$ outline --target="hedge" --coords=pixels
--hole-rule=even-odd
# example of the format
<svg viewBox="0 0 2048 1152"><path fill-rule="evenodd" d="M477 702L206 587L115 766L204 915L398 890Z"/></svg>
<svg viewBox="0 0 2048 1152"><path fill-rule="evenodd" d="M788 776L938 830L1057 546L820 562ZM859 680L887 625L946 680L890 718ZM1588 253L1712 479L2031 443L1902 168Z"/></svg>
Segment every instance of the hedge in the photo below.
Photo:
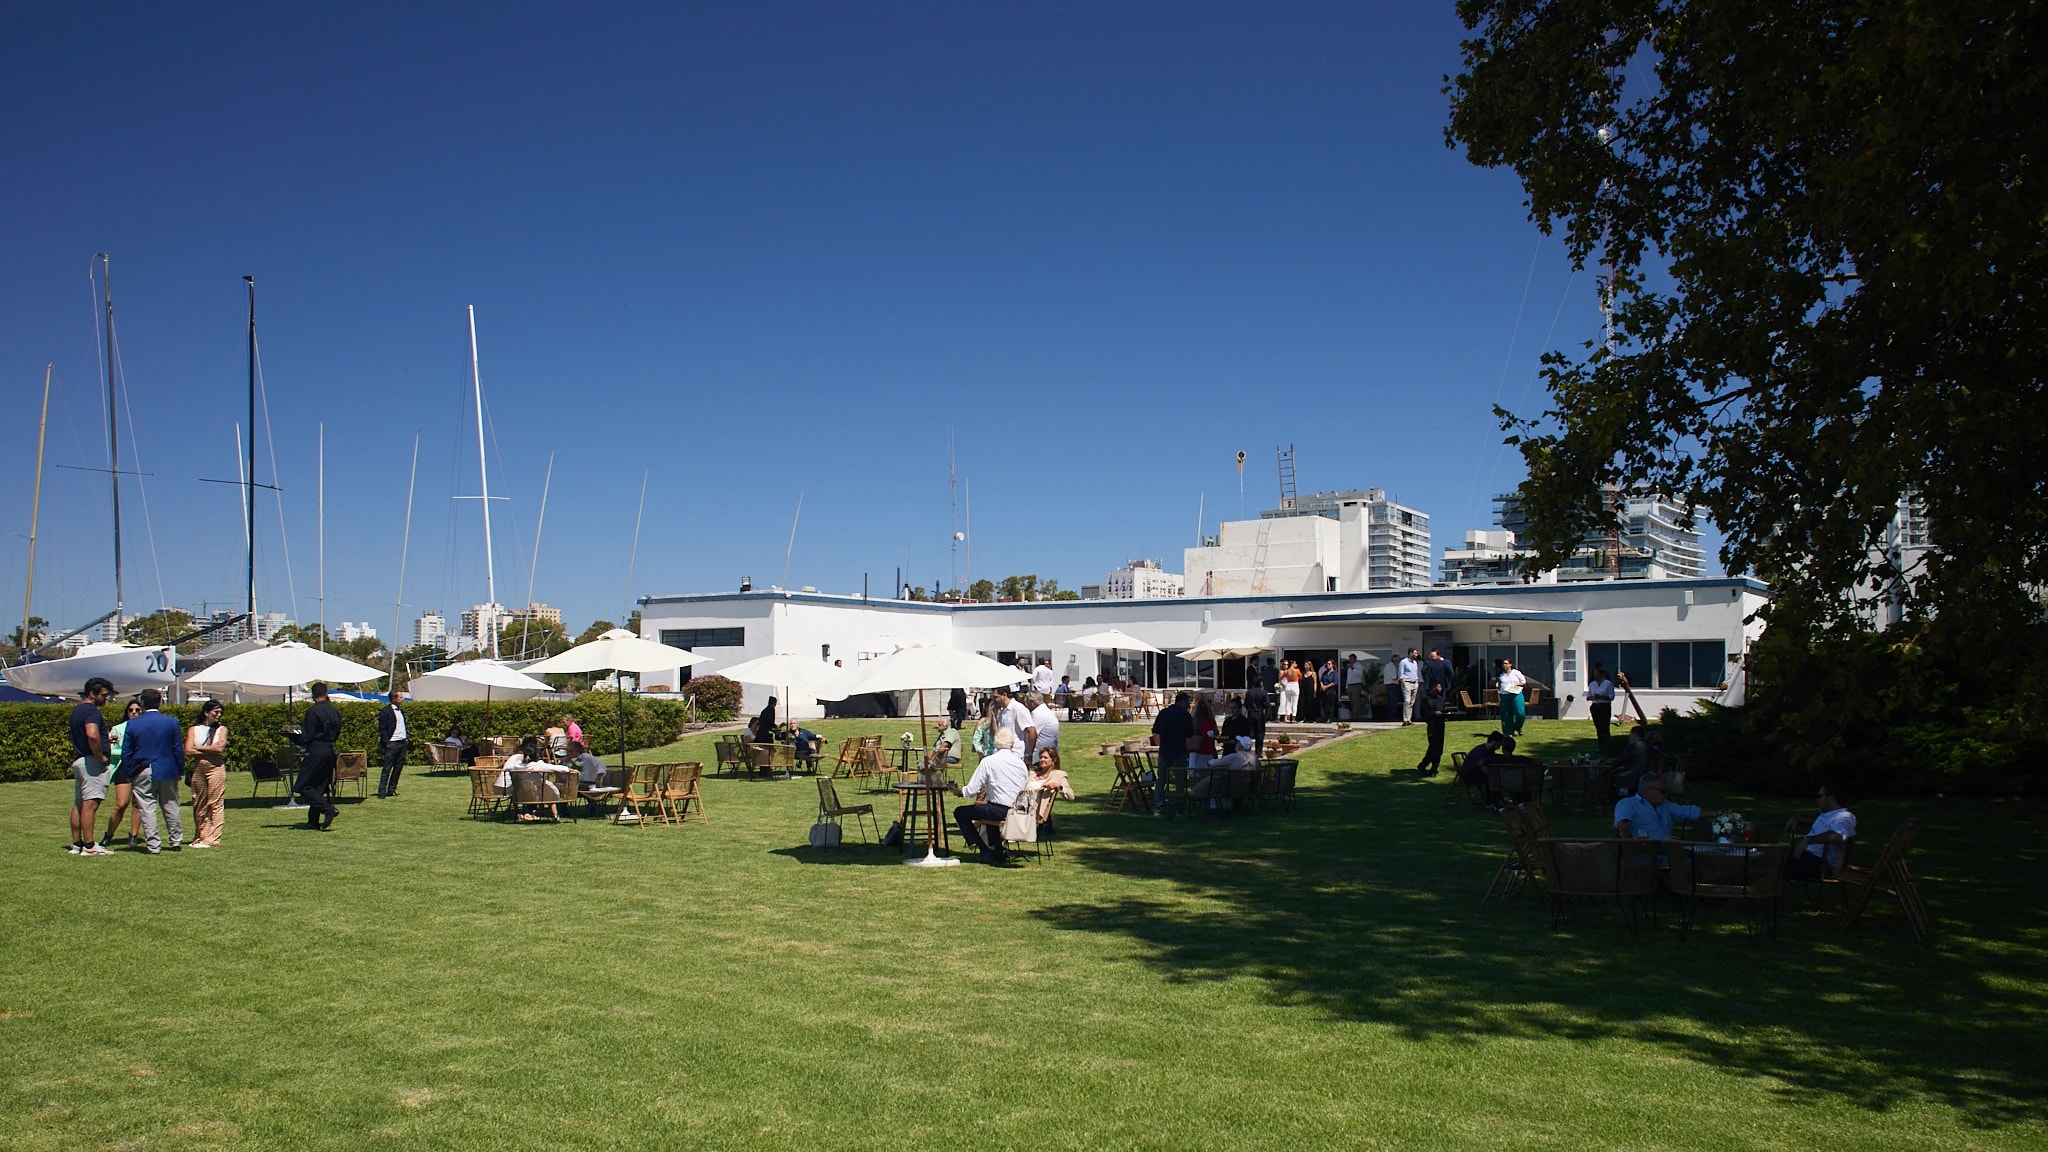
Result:
<svg viewBox="0 0 2048 1152"><path fill-rule="evenodd" d="M576 717L592 750L601 756L618 753L618 696L609 692L590 692L569 703L542 701L492 703L487 714L483 702L409 702L405 709L412 742L409 763L426 764L424 742L443 737L454 722L469 736L538 734L564 712ZM0 704L0 782L66 778L74 758L69 742L68 719L72 704ZM289 718L303 716L307 704L282 704L224 704L224 721L230 732L227 760L230 771L243 771L253 757L271 758L286 742L279 731ZM689 717L688 702L627 696L628 730L632 748L650 747L672 742L684 731ZM376 752L380 703L337 702L344 721L337 749ZM198 718L198 703L165 707L165 711L188 725ZM117 722L126 700L115 700L104 708L110 725Z"/></svg>

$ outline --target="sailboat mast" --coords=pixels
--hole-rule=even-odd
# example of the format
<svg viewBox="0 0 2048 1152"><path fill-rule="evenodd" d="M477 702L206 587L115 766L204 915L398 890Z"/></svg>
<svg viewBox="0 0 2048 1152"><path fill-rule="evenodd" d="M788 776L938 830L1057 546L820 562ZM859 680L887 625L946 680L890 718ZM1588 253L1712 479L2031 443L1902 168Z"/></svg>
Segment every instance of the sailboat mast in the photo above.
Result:
<svg viewBox="0 0 2048 1152"><path fill-rule="evenodd" d="M394 603L394 620L391 643L388 647L390 654L390 663L387 675L387 694L395 688L395 667L399 646L398 640L402 624L403 590L405 571L409 550L410 519L412 514L420 436L416 433L408 486L408 494L402 541L397 597Z"/></svg>
<svg viewBox="0 0 2048 1152"><path fill-rule="evenodd" d="M248 415L250 434L247 450L245 481L246 596L247 626L251 637L256 637L254 540L255 526L255 489L254 480L255 450L253 433L256 413L256 340L255 290L253 276L244 276L248 294Z"/></svg>
<svg viewBox="0 0 2048 1152"><path fill-rule="evenodd" d="M472 356L473 385L479 447L479 465L486 551L487 583L487 601L496 607L494 565L491 536L490 500L484 430L474 306L470 304L468 311ZM493 659L499 658L499 639L497 621L494 614L489 622L490 642L490 654Z"/></svg>
<svg viewBox="0 0 2048 1152"><path fill-rule="evenodd" d="M318 579L318 596L320 641L319 650L324 652L326 637L324 603L324 421L318 425L317 488L317 517L318 533L317 552L319 572Z"/></svg>
<svg viewBox="0 0 2048 1152"><path fill-rule="evenodd" d="M116 392L114 311L111 296L110 264L107 253L97 253L102 266L102 281L106 318L106 352L110 470L112 485L112 512L114 575L116 588L115 633L117 637L124 622L122 618L124 605L122 578L118 436L116 422L118 403Z"/></svg>
<svg viewBox="0 0 2048 1152"><path fill-rule="evenodd" d="M31 615L33 580L38 527L41 479L43 471L45 437L47 428L47 412L53 363L46 363L46 371L39 430L30 533L28 539L27 567L22 628L19 638L21 648L25 653L29 645L29 620Z"/></svg>
<svg viewBox="0 0 2048 1152"><path fill-rule="evenodd" d="M545 477L529 571L529 581L526 591L527 614L522 617L522 634L520 644L521 659L527 655L527 640L533 616L532 611L535 602L533 598L542 538L544 533L545 515L551 483L552 465L556 454L551 450Z"/></svg>

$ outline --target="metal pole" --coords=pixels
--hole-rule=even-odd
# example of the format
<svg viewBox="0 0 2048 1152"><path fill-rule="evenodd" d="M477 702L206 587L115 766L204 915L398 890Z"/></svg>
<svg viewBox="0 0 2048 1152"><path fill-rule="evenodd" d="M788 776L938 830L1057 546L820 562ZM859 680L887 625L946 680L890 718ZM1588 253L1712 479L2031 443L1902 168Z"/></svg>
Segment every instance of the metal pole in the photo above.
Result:
<svg viewBox="0 0 2048 1152"><path fill-rule="evenodd" d="M487 578L487 597L492 607L496 606L494 566L492 551L489 493L477 344L474 316L474 305L467 307L472 348L472 367L479 451L479 464L486 550ZM490 635L490 655L495 660L499 655L498 620L493 612L488 624Z"/></svg>
<svg viewBox="0 0 2048 1152"><path fill-rule="evenodd" d="M116 421L118 402L116 397L114 312L111 297L110 265L107 253L98 253L102 266L102 278L107 326L107 367L110 468L112 483L112 514L114 571L116 587L115 636L120 636L124 603L122 583L118 440Z"/></svg>
<svg viewBox="0 0 2048 1152"><path fill-rule="evenodd" d="M53 363L46 363L46 372L38 439L38 446L31 523L28 544L27 567L22 628L19 638L21 650L25 653L29 646L29 621L31 613L33 581L39 515L40 487L44 458L44 441L47 428L47 410Z"/></svg>
<svg viewBox="0 0 2048 1152"><path fill-rule="evenodd" d="M317 488L318 562L319 650L324 652L326 635L324 608L324 421L318 425Z"/></svg>
<svg viewBox="0 0 2048 1152"><path fill-rule="evenodd" d="M255 292L253 276L244 276L248 294L248 400L250 437L247 447L247 468L245 481L246 587L246 611L249 617L248 627L252 638L258 634L255 615L254 512L255 496L254 473L254 428L256 404L256 339Z"/></svg>
<svg viewBox="0 0 2048 1152"><path fill-rule="evenodd" d="M397 596L394 605L394 621L392 637L388 648L391 654L389 668L387 672L387 695L395 686L395 667L400 630L402 626L403 584L409 546L410 519L413 505L414 488L416 481L419 436L416 432L409 483L407 506L402 544Z"/></svg>

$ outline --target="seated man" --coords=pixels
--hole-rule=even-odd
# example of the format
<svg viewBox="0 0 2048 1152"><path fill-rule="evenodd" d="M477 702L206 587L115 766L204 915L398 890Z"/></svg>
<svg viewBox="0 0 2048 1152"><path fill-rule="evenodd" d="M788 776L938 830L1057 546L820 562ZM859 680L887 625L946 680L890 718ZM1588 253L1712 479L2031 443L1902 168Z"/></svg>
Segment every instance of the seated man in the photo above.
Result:
<svg viewBox="0 0 2048 1152"><path fill-rule="evenodd" d="M1678 820L1694 821L1713 818L1716 812L1696 806L1667 801L1667 783L1660 774L1645 775L1637 784L1637 794L1619 801L1614 809L1614 826L1617 837L1662 840L1673 839L1673 823Z"/></svg>
<svg viewBox="0 0 2048 1152"><path fill-rule="evenodd" d="M587 751L580 741L571 739L567 746L567 764L578 769L582 786L586 789L601 785L605 778L607 769L603 762Z"/></svg>
<svg viewBox="0 0 2048 1152"><path fill-rule="evenodd" d="M1468 786L1488 787L1488 779L1484 769L1487 763L1497 756L1512 753L1514 746L1512 738L1497 731L1489 731L1482 742L1466 754L1457 775L1457 784ZM1489 792L1488 801L1493 803L1495 799Z"/></svg>
<svg viewBox="0 0 2048 1152"><path fill-rule="evenodd" d="M979 802L962 804L955 808L954 814L963 843L977 847L982 863L998 864L1007 862L1008 854L1001 840L1000 827L1020 792L1027 787L1029 774L1022 757L1018 754L1016 734L1007 729L998 729L994 735L996 751L982 759L966 785L954 790L964 797L980 796ZM984 838L981 827L976 821L992 821L998 829L993 843Z"/></svg>
<svg viewBox="0 0 2048 1152"><path fill-rule="evenodd" d="M961 764L961 757L958 730L951 725L950 717L937 720L938 728L925 763L927 770L937 771Z"/></svg>
<svg viewBox="0 0 2048 1152"><path fill-rule="evenodd" d="M1190 795L1203 799L1226 791L1228 778L1223 771L1254 771L1259 767L1251 738L1247 735L1237 737L1229 743L1230 751L1211 760L1207 766L1208 770L1200 773L1190 787Z"/></svg>
<svg viewBox="0 0 2048 1152"><path fill-rule="evenodd" d="M791 731L791 737L794 745L793 758L796 762L806 765L815 773L819 752L823 738L817 733L799 725Z"/></svg>
<svg viewBox="0 0 2048 1152"><path fill-rule="evenodd" d="M1786 875L1790 879L1816 880L1836 874L1846 861L1847 844L1857 833L1857 820L1836 795L1833 786L1822 784L1819 791L1819 813L1808 834L1805 850L1787 862Z"/></svg>

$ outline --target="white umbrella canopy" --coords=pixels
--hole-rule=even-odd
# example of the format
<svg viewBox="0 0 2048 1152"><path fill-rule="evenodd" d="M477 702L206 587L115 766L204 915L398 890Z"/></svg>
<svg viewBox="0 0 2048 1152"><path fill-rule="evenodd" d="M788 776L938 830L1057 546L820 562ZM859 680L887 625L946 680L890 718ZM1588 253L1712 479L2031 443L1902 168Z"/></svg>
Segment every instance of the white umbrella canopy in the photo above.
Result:
<svg viewBox="0 0 2048 1152"><path fill-rule="evenodd" d="M819 699L835 699L839 697L821 694L833 691L844 672L818 660L790 653L780 652L742 662L729 668L718 670L716 674L743 683L786 688L792 691L800 691Z"/></svg>
<svg viewBox="0 0 2048 1152"><path fill-rule="evenodd" d="M1066 641L1070 644L1101 650L1127 650L1158 654L1164 654L1164 650L1115 629L1111 629Z"/></svg>
<svg viewBox="0 0 2048 1152"><path fill-rule="evenodd" d="M186 678L183 682L191 686L245 686L280 689L316 681L351 684L382 678L386 672L295 642L288 642L230 657Z"/></svg>
<svg viewBox="0 0 2048 1152"><path fill-rule="evenodd" d="M500 662L480 659L458 663L414 676L406 690L414 699L425 702L440 701L513 701L530 699L550 690L550 686Z"/></svg>
<svg viewBox="0 0 2048 1152"><path fill-rule="evenodd" d="M607 671L640 673L688 667L711 659L684 650L642 638L623 628L613 628L594 640L526 667L523 671L530 676Z"/></svg>
<svg viewBox="0 0 2048 1152"><path fill-rule="evenodd" d="M1177 654L1184 660L1212 660L1252 656L1264 651L1268 646L1243 643L1227 639L1216 639Z"/></svg>
<svg viewBox="0 0 2048 1152"><path fill-rule="evenodd" d="M849 696L863 693L961 688L990 688L1010 685L1018 681L1018 669L972 652L918 645L905 647L868 663L845 681L832 686Z"/></svg>

